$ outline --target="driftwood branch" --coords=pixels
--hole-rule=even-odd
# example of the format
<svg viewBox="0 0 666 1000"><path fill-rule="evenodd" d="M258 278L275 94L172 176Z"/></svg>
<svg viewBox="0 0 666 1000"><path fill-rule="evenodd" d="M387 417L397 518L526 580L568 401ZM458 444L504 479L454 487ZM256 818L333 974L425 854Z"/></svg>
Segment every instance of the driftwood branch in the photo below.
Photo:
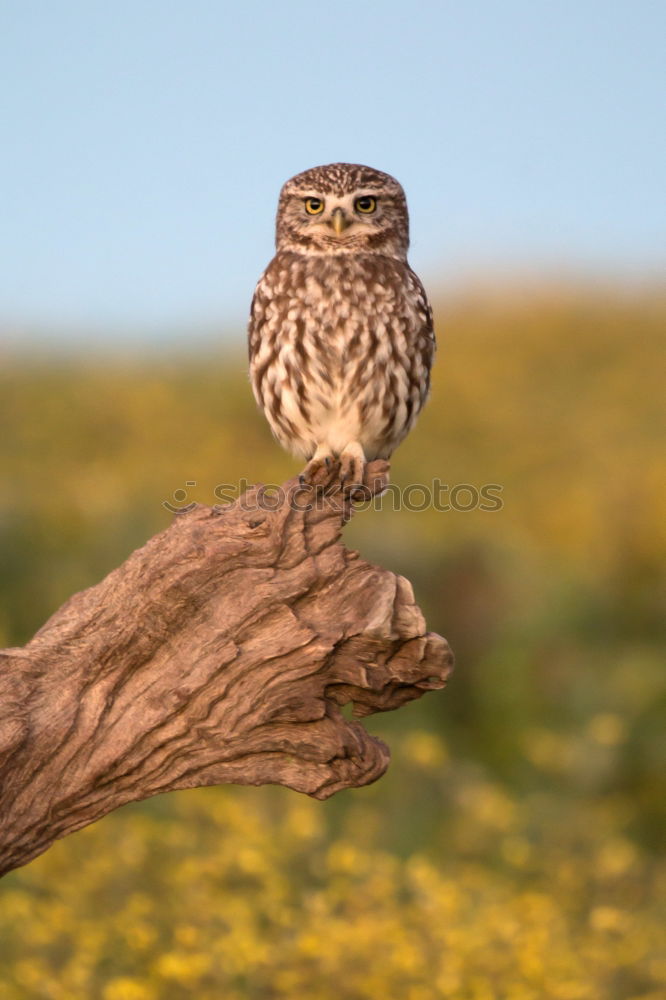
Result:
<svg viewBox="0 0 666 1000"><path fill-rule="evenodd" d="M323 800L339 790L372 782L384 773L390 759L387 747L342 713L341 706L352 701L354 717L389 710L444 685L453 662L444 639L427 631L408 581L367 563L340 543L341 526L351 513L351 502L338 485L335 468L304 488L297 478L287 483L276 499L255 486L230 508L201 507L176 516L172 525L133 554L98 585L71 597L24 647L0 652L0 874L26 863L59 839L124 804L170 790L222 783L279 783ZM386 463L372 463L370 490L381 488L387 469Z"/></svg>

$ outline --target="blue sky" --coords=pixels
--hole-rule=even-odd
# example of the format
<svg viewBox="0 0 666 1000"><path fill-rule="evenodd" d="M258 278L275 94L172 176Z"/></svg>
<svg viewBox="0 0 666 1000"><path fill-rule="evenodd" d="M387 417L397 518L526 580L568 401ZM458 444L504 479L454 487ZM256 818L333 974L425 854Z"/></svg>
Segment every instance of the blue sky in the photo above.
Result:
<svg viewBox="0 0 666 1000"><path fill-rule="evenodd" d="M456 0L452 2L260 2L116 0L113 4L87 0L0 0L0 180L3 204L0 226L0 329L102 332L113 327L144 338L203 325L235 330L244 320L255 281L272 254L275 204L281 182L306 167L335 160L362 161L396 175L406 188L412 217L412 265L433 285L525 269L615 276L653 274L664 258L664 135L662 49L666 23L664 2L596 0Z"/></svg>

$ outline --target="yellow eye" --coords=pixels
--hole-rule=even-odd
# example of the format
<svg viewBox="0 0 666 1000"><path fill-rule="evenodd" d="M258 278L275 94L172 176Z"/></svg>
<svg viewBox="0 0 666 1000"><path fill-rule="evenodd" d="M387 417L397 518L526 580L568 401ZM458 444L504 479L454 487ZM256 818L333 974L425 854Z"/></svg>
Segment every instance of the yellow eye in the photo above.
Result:
<svg viewBox="0 0 666 1000"><path fill-rule="evenodd" d="M304 201L306 212L311 215L316 215L321 213L324 208L324 200L314 197L308 197Z"/></svg>
<svg viewBox="0 0 666 1000"><path fill-rule="evenodd" d="M362 214L371 214L376 210L377 204L376 198L369 196L363 196L355 199L355 209Z"/></svg>

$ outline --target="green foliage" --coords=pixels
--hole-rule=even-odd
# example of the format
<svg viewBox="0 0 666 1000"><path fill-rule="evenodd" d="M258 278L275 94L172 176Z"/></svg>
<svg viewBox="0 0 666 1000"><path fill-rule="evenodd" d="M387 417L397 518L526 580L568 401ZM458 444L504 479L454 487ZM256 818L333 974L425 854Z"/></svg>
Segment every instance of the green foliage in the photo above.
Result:
<svg viewBox="0 0 666 1000"><path fill-rule="evenodd" d="M659 654L658 581L665 548L658 488L661 473L660 352L666 309L656 295L558 294L444 302L438 311L440 347L432 399L415 432L395 456L391 478L402 489L412 485L501 485L502 510L392 510L392 495L379 510L360 511L345 533L363 555L410 577L430 627L447 635L457 655L457 671L447 691L366 724L392 744L394 763L379 784L320 804L281 789L225 788L193 791L126 808L63 842L2 884L0 902L0 979L10 1000L99 996L107 1000L242 998L522 1000L656 1000L665 971L657 956L656 895L664 880L654 855L663 796L656 743L663 726L663 672ZM273 442L251 399L242 355L46 360L9 358L0 384L0 458L5 472L0 499L0 644L22 643L71 592L94 583L172 517L162 503L215 502L243 479L279 483L298 468Z"/></svg>

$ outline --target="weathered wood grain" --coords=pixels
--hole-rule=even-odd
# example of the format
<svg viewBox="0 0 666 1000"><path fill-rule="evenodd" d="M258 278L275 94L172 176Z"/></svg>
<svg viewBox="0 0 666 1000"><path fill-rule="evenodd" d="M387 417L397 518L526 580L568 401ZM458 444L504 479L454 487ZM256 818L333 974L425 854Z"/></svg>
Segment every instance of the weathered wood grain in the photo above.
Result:
<svg viewBox="0 0 666 1000"><path fill-rule="evenodd" d="M354 718L391 709L444 685L453 663L449 647L442 637L428 632L407 580L371 565L344 547L339 536L352 508L332 469L304 487L297 478L286 483L276 500L255 486L233 505L219 509L200 506L181 515L97 585L70 598L24 647L0 652L0 874L26 863L56 841L124 804L170 790L228 782L246 784L279 783L322 800L341 789L371 783L383 774L389 762L389 748L342 714L341 706L352 701ZM369 466L369 490L381 489L388 466L379 461Z"/></svg>

